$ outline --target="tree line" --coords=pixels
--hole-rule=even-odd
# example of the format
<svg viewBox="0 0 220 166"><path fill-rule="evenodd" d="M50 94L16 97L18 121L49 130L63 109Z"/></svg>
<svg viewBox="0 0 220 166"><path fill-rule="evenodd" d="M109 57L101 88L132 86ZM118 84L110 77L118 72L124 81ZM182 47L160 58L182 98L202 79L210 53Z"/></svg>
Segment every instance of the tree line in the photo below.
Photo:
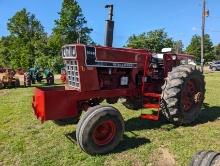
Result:
<svg viewBox="0 0 220 166"><path fill-rule="evenodd" d="M87 22L82 12L82 10L76 0L63 0L61 10L59 13L59 18L55 22L55 26L52 30L52 34L48 35L45 31L43 26L34 14L30 13L25 9L18 11L13 17L8 20L7 27L9 32L9 36L4 36L0 38L0 66L14 68L14 69L19 68L27 69L31 67L38 66L44 68L48 67L59 73L63 65L63 63L60 54L61 47L66 44L79 42L85 44L95 45L94 41L91 39L90 34L93 30L86 26ZM198 34L193 36L189 45L185 50L181 40L175 41L167 35L164 29L158 29L151 31L142 33L138 35L133 35L129 37L125 47L134 48L142 48L147 49L153 52L160 52L162 48L169 47L173 48L176 53L187 53L195 56L196 61L200 62L200 37ZM211 61L215 59L220 59L220 44L214 46L209 35L205 34L205 57L204 55L205 62Z"/></svg>
<svg viewBox="0 0 220 166"><path fill-rule="evenodd" d="M175 41L172 38L168 37L168 35L165 31L164 29L159 29L157 30L151 31L137 35L132 35L128 40L127 47L136 48L141 48L148 49L154 52L159 52L164 48L173 48L173 51L177 53L184 53L189 54L195 56L195 59L198 64L201 60L200 55L201 57L201 37L198 35L193 35L190 43L185 50L181 40ZM209 35L207 33L204 38L204 58L205 62L209 62L215 60L220 59L220 44L214 46L212 41Z"/></svg>
<svg viewBox="0 0 220 166"><path fill-rule="evenodd" d="M63 0L61 11L59 13L59 19L55 20L55 25L50 36L45 32L44 28L40 22L35 16L35 15L29 12L25 9L18 11L13 17L8 20L7 27L9 32L8 36L1 37L0 42L0 66L6 67L27 69L31 67L38 66L43 68L48 67L56 71L56 72L60 72L60 68L64 65L63 64L60 54L61 47L65 44L76 43L80 35L80 42L84 44L93 44L93 42L89 35L93 29L87 27L86 24L87 22L77 1L73 0Z"/></svg>

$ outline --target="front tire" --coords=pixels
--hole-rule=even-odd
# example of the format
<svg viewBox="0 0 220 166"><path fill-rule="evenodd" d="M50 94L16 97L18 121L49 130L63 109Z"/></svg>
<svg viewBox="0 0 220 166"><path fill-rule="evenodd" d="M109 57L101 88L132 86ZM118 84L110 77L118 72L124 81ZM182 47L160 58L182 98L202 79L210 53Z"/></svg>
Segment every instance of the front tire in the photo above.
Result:
<svg viewBox="0 0 220 166"><path fill-rule="evenodd" d="M172 122L179 125L182 124L189 124L193 122L198 116L201 111L201 108L204 100L205 90L205 84L204 77L201 72L201 71L196 68L196 66L188 65L182 65L175 68L169 73L165 83L163 87L162 88L161 107L163 115L171 122Z"/></svg>
<svg viewBox="0 0 220 166"><path fill-rule="evenodd" d="M199 152L193 156L192 160L189 165L192 166L218 166L220 163L219 164L220 160L220 153L219 153L212 151L201 151Z"/></svg>
<svg viewBox="0 0 220 166"><path fill-rule="evenodd" d="M94 106L96 107L92 108L85 113L79 122L77 126L76 137L78 143L81 149L87 153L92 155L99 154L103 154L107 153L111 151L118 145L121 140L123 136L124 130L124 122L122 117L119 111L113 107L109 106Z"/></svg>

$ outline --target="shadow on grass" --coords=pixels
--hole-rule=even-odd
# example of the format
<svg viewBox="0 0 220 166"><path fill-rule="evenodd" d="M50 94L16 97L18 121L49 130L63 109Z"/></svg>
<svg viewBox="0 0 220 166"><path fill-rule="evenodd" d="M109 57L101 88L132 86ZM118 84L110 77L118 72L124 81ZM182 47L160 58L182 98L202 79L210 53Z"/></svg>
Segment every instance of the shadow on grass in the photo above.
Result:
<svg viewBox="0 0 220 166"><path fill-rule="evenodd" d="M165 119L164 119L163 115L160 115L160 120L158 121L154 121L142 119L139 117L132 118L127 120L126 122L125 120L125 130L129 132L133 131L137 131L149 129L160 129L158 128L169 131L177 127L177 126L174 125L169 122Z"/></svg>
<svg viewBox="0 0 220 166"><path fill-rule="evenodd" d="M144 144L152 142L149 139L138 137L136 135L132 137L127 137L129 136L125 135L124 134L123 139L120 143L111 153L119 153L127 150L136 148ZM65 135L71 142L76 143L77 143L76 138L76 133L74 130L74 132L66 134Z"/></svg>
<svg viewBox="0 0 220 166"><path fill-rule="evenodd" d="M77 124L79 120L79 118L75 119L77 118L66 118L68 119L56 120L52 121L59 126L64 126Z"/></svg>
<svg viewBox="0 0 220 166"><path fill-rule="evenodd" d="M197 119L192 125L194 125L203 124L208 122L212 122L216 120L220 120L220 106L211 106L207 103L204 103L203 106L201 113Z"/></svg>
<svg viewBox="0 0 220 166"><path fill-rule="evenodd" d="M72 131L74 132L66 134L64 135L72 142L76 144L77 143L76 136L76 131Z"/></svg>
<svg viewBox="0 0 220 166"><path fill-rule="evenodd" d="M178 127L178 125L175 125L165 119L164 119L163 115L160 115L160 120L158 121L153 121L141 119L140 117L137 117L129 119L125 122L126 130L127 131L136 131L150 129L159 129L169 131ZM204 102L202 110L198 118L191 124L182 126L193 126L206 123L209 122L211 122L219 119L220 121L220 106L209 106L209 104L205 103Z"/></svg>
<svg viewBox="0 0 220 166"><path fill-rule="evenodd" d="M120 153L124 151L126 151L130 149L134 149L139 147L145 144L150 143L152 142L150 140L146 138L134 136L130 137L129 138L126 134L125 136L124 134L123 139L120 143L111 153Z"/></svg>
<svg viewBox="0 0 220 166"><path fill-rule="evenodd" d="M140 137L131 131L136 131L150 129L159 129L167 131L169 131L178 127L170 123L165 119L161 116L160 120L158 121L154 121L144 120L139 117L135 117L127 120L126 122L125 120L125 131L133 133L133 137L129 137L126 135L123 136L123 139L117 147L110 153L118 153L132 149L137 148L143 145L151 142L150 140L146 138ZM200 124L206 123L212 121L214 121L220 118L220 107L218 106L214 106L210 107L209 104L204 103L204 105L201 113L197 120L192 124L187 126L194 126ZM76 144L77 143L76 138L76 133L74 130L74 132L66 134L65 135L70 141ZM62 122L61 125L65 125L68 123L67 122L71 124L71 119L70 119L66 122Z"/></svg>

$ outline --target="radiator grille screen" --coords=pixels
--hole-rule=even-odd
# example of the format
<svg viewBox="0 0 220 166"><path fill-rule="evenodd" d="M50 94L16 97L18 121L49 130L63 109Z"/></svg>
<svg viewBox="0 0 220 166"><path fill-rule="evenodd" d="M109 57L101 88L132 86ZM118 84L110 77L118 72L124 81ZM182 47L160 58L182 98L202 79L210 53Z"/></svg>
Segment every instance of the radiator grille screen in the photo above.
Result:
<svg viewBox="0 0 220 166"><path fill-rule="evenodd" d="M80 85L79 76L78 64L76 60L72 59L70 60L65 60L65 62L67 74L69 86L79 89L80 89Z"/></svg>

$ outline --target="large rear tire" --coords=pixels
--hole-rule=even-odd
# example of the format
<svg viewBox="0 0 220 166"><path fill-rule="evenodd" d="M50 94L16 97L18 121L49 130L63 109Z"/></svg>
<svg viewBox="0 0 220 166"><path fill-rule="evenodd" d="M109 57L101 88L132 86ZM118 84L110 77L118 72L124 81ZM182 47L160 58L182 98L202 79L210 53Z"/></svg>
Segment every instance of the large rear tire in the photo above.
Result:
<svg viewBox="0 0 220 166"><path fill-rule="evenodd" d="M201 108L204 100L205 90L205 84L204 77L200 70L197 69L196 66L190 65L182 65L175 68L170 72L168 74L168 78L167 76L166 81L162 88L161 104L161 108L162 112L166 119L170 120L169 121L179 125L182 124L189 124L193 122L198 116L201 111Z"/></svg>
<svg viewBox="0 0 220 166"><path fill-rule="evenodd" d="M121 140L123 136L124 130L124 122L122 117L119 111L113 107L109 106L94 106L96 107L92 108L85 113L79 122L77 126L76 137L78 143L81 149L87 153L92 155L99 154L103 154L107 153L111 151L118 145Z"/></svg>

